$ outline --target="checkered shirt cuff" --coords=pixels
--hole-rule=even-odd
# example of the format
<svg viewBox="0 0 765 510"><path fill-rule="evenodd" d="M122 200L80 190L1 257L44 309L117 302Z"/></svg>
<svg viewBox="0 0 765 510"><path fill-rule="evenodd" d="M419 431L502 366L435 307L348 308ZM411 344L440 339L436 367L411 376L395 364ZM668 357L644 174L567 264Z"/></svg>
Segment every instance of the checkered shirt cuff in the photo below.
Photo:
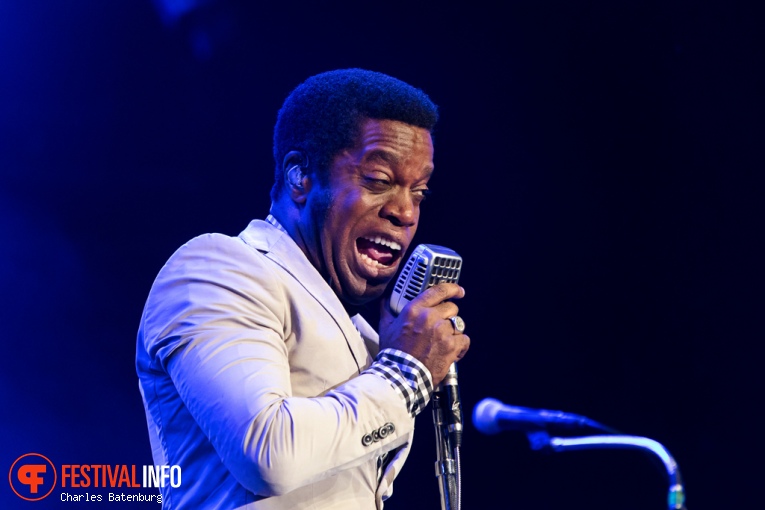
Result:
<svg viewBox="0 0 765 510"><path fill-rule="evenodd" d="M389 381L393 387L399 393L413 418L426 407L433 391L432 379L428 369L419 361L405 352L395 349L388 348L380 351L372 365L363 372L375 374Z"/></svg>

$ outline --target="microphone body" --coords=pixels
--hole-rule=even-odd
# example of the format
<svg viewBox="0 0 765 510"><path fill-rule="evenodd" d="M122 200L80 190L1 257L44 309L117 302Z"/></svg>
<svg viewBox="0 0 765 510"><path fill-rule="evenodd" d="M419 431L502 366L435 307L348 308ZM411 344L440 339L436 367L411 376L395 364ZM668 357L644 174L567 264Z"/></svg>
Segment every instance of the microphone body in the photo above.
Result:
<svg viewBox="0 0 765 510"><path fill-rule="evenodd" d="M485 434L496 434L503 431L519 431L523 432L538 431L553 427L573 429L590 427L595 428L603 428L599 424L583 416L563 412L506 405L498 400L491 398L485 398L475 406L473 414L473 424L481 432Z"/></svg>

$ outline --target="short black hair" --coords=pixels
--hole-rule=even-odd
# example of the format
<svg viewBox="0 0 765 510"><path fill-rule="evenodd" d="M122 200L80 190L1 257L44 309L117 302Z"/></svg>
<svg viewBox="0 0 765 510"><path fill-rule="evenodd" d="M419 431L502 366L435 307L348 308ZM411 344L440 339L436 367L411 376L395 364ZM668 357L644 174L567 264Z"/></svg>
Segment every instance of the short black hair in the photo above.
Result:
<svg viewBox="0 0 765 510"><path fill-rule="evenodd" d="M426 129L432 133L438 118L438 108L424 92L400 80L379 72L353 68L329 71L312 76L294 89L286 99L278 114L274 131L273 152L275 163L275 180L271 193L272 200L276 200L284 186L283 163L285 155L292 151L299 151L307 157L309 167L305 172L316 172L319 178L326 178L333 157L342 150L353 146L360 131L361 122L366 119L395 120Z"/></svg>

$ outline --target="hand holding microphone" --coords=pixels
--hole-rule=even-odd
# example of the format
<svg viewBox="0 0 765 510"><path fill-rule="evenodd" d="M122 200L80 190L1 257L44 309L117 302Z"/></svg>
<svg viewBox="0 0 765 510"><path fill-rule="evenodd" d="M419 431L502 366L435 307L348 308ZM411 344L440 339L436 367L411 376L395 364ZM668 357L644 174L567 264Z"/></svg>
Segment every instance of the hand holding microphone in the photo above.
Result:
<svg viewBox="0 0 765 510"><path fill-rule="evenodd" d="M423 363L430 372L434 384L438 385L446 376L451 364L463 357L469 348L470 340L468 336L459 332L450 319L457 316L459 309L451 300L464 297L464 290L456 283L441 283L426 290L414 298L403 308L397 317L384 302L381 318L380 331L380 348L394 348L406 352Z"/></svg>
<svg viewBox="0 0 765 510"><path fill-rule="evenodd" d="M465 324L458 316L458 306L451 300L464 297L464 290L457 285L462 263L461 257L450 249L435 245L419 245L413 252L401 271L393 290L389 303L384 300L382 304L380 327L380 348L394 348L404 351L421 361L431 373L434 384L439 385L450 370L451 365L463 357L469 348L470 338L464 334Z"/></svg>

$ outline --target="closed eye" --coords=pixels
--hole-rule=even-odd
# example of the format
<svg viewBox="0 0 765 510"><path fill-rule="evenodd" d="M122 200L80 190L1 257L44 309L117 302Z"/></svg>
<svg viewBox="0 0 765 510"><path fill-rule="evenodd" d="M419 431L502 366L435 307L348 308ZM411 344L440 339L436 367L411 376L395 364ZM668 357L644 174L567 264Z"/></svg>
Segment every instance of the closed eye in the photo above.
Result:
<svg viewBox="0 0 765 510"><path fill-rule="evenodd" d="M432 191L430 189L424 188L422 189L416 189L412 191L415 194L419 195L422 199L423 200L428 197L432 195Z"/></svg>
<svg viewBox="0 0 765 510"><path fill-rule="evenodd" d="M383 179L364 176L363 180L366 187L373 191L378 191L380 192L388 190L391 186L391 182L387 179Z"/></svg>

